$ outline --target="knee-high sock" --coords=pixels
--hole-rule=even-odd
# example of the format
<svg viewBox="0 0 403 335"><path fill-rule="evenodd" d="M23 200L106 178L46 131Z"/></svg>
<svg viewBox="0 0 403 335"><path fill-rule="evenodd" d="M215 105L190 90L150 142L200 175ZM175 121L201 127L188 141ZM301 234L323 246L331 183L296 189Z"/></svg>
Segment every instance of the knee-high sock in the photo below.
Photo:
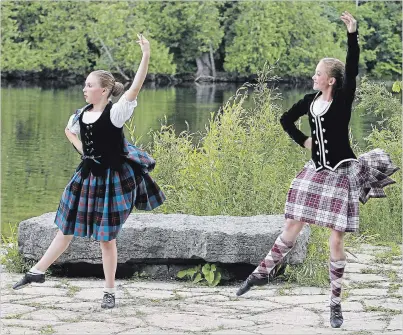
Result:
<svg viewBox="0 0 403 335"><path fill-rule="evenodd" d="M273 269L289 252L293 247L295 243L291 242L283 241L280 234L277 238L272 248L268 254L261 262L257 268L253 271L253 275L259 278L263 278L268 277L270 273Z"/></svg>
<svg viewBox="0 0 403 335"><path fill-rule="evenodd" d="M346 260L341 260L335 261L330 259L329 270L331 285L330 306L339 305L341 302L342 279L344 272L344 271L346 264Z"/></svg>

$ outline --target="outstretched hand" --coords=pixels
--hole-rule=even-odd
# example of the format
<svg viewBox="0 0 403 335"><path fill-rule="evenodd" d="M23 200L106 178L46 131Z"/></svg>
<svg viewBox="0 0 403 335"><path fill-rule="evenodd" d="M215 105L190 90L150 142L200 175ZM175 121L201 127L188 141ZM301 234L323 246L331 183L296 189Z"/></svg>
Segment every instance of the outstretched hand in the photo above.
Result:
<svg viewBox="0 0 403 335"><path fill-rule="evenodd" d="M150 51L150 44L148 40L141 34L137 34L138 40L136 41L140 46L143 53L143 54L148 53L149 55Z"/></svg>
<svg viewBox="0 0 403 335"><path fill-rule="evenodd" d="M345 24L349 33L353 33L356 32L357 28L357 22L354 18L349 12L345 11L344 11L341 16L340 18Z"/></svg>

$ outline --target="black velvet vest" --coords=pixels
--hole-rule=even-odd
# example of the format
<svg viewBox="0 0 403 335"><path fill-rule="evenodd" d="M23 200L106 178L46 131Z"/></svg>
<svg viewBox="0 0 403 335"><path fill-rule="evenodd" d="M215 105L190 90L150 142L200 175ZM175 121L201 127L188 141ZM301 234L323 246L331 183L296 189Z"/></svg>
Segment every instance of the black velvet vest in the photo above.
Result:
<svg viewBox="0 0 403 335"><path fill-rule="evenodd" d="M83 160L79 167L83 167L81 172L83 179L87 178L90 172L95 176L104 176L106 169L110 168L113 170L119 171L124 161L124 158L127 153L124 152L124 138L123 127L119 128L113 125L110 119L110 113L113 102L109 102L100 116L95 122L87 124L82 121L83 116L85 111L93 107L91 105L87 106L81 114L79 118L80 130L80 135L83 146L84 155L82 157Z"/></svg>

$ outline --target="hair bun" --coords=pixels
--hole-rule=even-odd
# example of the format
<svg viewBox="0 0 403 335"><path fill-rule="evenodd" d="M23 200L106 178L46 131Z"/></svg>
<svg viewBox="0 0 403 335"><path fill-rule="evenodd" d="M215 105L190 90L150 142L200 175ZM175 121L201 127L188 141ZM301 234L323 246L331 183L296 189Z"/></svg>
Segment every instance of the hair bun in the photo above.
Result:
<svg viewBox="0 0 403 335"><path fill-rule="evenodd" d="M115 82L115 83L112 89L111 94L113 96L117 96L123 93L124 89L124 85L123 84L119 82Z"/></svg>

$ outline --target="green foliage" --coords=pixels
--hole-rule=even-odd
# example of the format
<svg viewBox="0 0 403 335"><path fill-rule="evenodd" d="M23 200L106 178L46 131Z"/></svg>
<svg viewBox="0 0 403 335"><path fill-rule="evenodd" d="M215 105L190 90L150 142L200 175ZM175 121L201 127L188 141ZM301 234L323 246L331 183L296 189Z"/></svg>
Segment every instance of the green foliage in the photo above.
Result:
<svg viewBox="0 0 403 335"><path fill-rule="evenodd" d="M398 93L402 91L403 83L402 81L396 81L395 83L394 81L392 88L392 92Z"/></svg>
<svg viewBox="0 0 403 335"><path fill-rule="evenodd" d="M340 12L347 10L357 18L360 37L361 54L360 57L361 73L363 72L374 78L389 79L400 77L402 64L401 54L402 46L402 19L400 14L402 10L402 3L390 1L368 1L364 2L360 1L360 5L356 7L356 3L352 1L322 1L323 14L327 17L330 22L340 24ZM338 29L337 34L339 40L345 41L345 30Z"/></svg>
<svg viewBox="0 0 403 335"><path fill-rule="evenodd" d="M402 2L392 1L383 2L373 1L367 1L364 5L359 7L360 18L370 27L365 37L365 42L364 47L367 53L371 53L372 57L366 57L366 63L367 72L374 78L380 78L384 80L401 77L402 73Z"/></svg>
<svg viewBox="0 0 403 335"><path fill-rule="evenodd" d="M24 260L18 249L17 232L17 226L9 224L9 229L10 233L6 235L2 234L1 239L1 246L0 263L8 272L12 272L23 273L29 270L32 266L32 262L28 262Z"/></svg>
<svg viewBox="0 0 403 335"><path fill-rule="evenodd" d="M256 1L252 2L242 2L238 4L238 8L233 25L228 32L233 37L228 40L226 49L225 66L226 71L234 71L244 74L257 72L267 60L271 64L278 62L278 75L283 76L309 76L321 58L330 56L340 58L344 57L345 52L341 49L339 41L334 39L337 25L328 21L325 17L317 14L321 12L320 4L301 2L281 2Z"/></svg>
<svg viewBox="0 0 403 335"><path fill-rule="evenodd" d="M181 279L186 278L190 280L195 284L200 283L204 283L211 287L217 286L221 280L221 274L218 268L213 264L206 263L203 266L199 265L195 267L180 271L177 273L177 277Z"/></svg>
<svg viewBox="0 0 403 335"><path fill-rule="evenodd" d="M152 55L149 67L149 73L157 73L172 74L176 72L176 66L173 62L173 56L165 45L161 41L154 38L154 32L148 31L147 27L151 24L157 24L158 20L158 16L156 12L152 12L145 14L144 7L148 2L132 2L121 1L117 2L101 4L94 2L87 4L91 11L96 13L96 20L93 20L89 28L89 36L93 42L102 53L96 64L96 68L105 68L115 72L118 65L125 73L133 75L141 60L141 50L137 42L137 33L142 32L149 39L152 51ZM107 48L113 59L113 63L110 59L105 48Z"/></svg>
<svg viewBox="0 0 403 335"><path fill-rule="evenodd" d="M276 91L266 87L262 80L256 84L243 86L216 114L212 114L205 132L195 135L186 130L177 136L171 126L163 125L161 130L152 132L153 141L151 150L158 163L152 174L159 182L167 196L167 201L159 210L164 212L187 213L197 215L241 215L274 214L283 212L285 196L289 187L289 183L307 159L307 153L292 143L278 121L280 113L274 102L279 97ZM256 99L253 107L246 109L244 103L249 98ZM284 156L284 152L290 153Z"/></svg>
<svg viewBox="0 0 403 335"><path fill-rule="evenodd" d="M44 69L51 70L65 70L71 73L79 73L86 70L89 66L88 58L92 57L87 46L86 31L88 30L87 21L88 15L86 6L78 6L73 2L17 2L2 2L2 53L4 70L28 70L39 71ZM22 60L22 64L18 64L18 60Z"/></svg>
<svg viewBox="0 0 403 335"><path fill-rule="evenodd" d="M386 151L391 157L393 163L398 167L402 167L402 136L401 101L397 96L390 93L384 83L373 83L364 78L357 93L357 98L359 102L356 108L361 111L381 117L382 121L373 126L373 130L367 139L368 147L362 151L366 151L371 148L380 148ZM385 187L386 199L369 200L368 204L361 206L360 221L360 229L369 234L379 234L379 239L401 243L402 239L402 232L401 228L402 216L402 205L401 200L402 180L401 169L391 177L396 181L396 185Z"/></svg>
<svg viewBox="0 0 403 335"><path fill-rule="evenodd" d="M255 73L267 61L271 64L277 63L277 74L283 77L305 77L310 76L318 61L325 56L345 59L346 30L339 17L342 10L348 10L358 18L361 40L361 73L367 73L375 78L394 79L401 75L401 2L387 2L373 1L363 2L357 7L354 2L322 1L238 1L104 1L100 2L52 1L1 1L1 58L3 71L63 71L81 75L93 69L104 68L116 72L122 71L128 76L133 76L141 58L141 51L136 41L138 32L142 32L151 42L152 52L149 73L175 74L196 71L196 60L211 50L218 69L248 75Z"/></svg>
<svg viewBox="0 0 403 335"><path fill-rule="evenodd" d="M137 5L137 9L141 11L143 16L147 18L147 30L160 41L172 50L178 67L179 72L187 72L194 71L195 67L195 59L212 48L213 52L217 50L222 40L224 33L221 25L220 9L223 3L209 0L207 1L180 1L176 2L164 1L158 2L152 1L142 2Z"/></svg>
<svg viewBox="0 0 403 335"><path fill-rule="evenodd" d="M30 48L30 44L28 40L23 38L22 34L18 28L18 19L15 15L18 10L23 9L21 5L11 3L6 3L2 2L1 5L1 57L2 71L15 70L27 71L30 70L39 70L40 54L39 50L33 50Z"/></svg>

